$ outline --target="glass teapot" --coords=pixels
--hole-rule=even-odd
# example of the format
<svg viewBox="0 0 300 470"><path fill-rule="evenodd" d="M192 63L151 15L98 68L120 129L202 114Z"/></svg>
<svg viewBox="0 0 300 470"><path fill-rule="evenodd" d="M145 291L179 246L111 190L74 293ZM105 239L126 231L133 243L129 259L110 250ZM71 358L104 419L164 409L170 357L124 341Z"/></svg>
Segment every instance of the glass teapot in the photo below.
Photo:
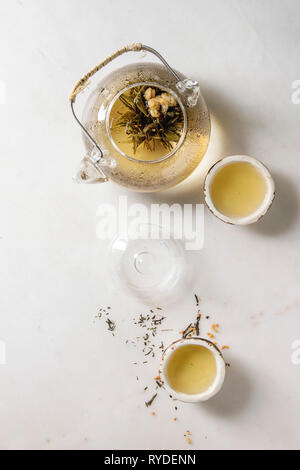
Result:
<svg viewBox="0 0 300 470"><path fill-rule="evenodd" d="M162 56L155 50L150 47L137 43L122 48L97 65L76 84L70 96L72 113L83 131L84 144L87 153L75 178L78 183L98 183L110 180L133 191L152 192L164 190L174 186L181 182L191 174L199 164L206 152L210 137L210 117L208 109L200 91L199 83L189 79L171 68ZM87 86L91 77L113 60L130 51L146 51L152 53L161 61L162 65L155 63L138 63L125 66L114 71L101 81L89 97L85 106L82 121L78 119L74 107L76 98Z"/></svg>

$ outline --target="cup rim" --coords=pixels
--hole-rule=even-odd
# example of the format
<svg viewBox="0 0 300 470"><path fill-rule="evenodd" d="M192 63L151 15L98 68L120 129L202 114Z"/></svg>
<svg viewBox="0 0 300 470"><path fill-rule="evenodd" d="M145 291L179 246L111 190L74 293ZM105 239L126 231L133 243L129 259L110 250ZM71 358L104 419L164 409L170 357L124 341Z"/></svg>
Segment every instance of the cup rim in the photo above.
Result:
<svg viewBox="0 0 300 470"><path fill-rule="evenodd" d="M171 344L165 351L160 364L159 373L162 384L172 397L180 401L188 403L194 403L205 402L217 394L221 389L225 380L226 370L226 365L222 353L216 345L210 341L203 338L185 338L177 341ZM204 347L213 353L216 361L217 369L216 377L214 383L204 392L197 394L187 394L175 391L169 384L166 371L168 363L175 352L180 348L190 344Z"/></svg>
<svg viewBox="0 0 300 470"><path fill-rule="evenodd" d="M275 184L270 172L266 166L261 161L246 155L237 155L225 157L214 164L207 173L204 184L204 190L205 202L209 210L218 218L224 222L233 225L247 225L252 224L260 220L269 210L275 198ZM259 170L260 173L267 183L267 191L264 200L259 208L254 213L244 217L228 217L217 209L212 200L210 192L210 188L214 177L220 169L234 162L245 162L249 163Z"/></svg>

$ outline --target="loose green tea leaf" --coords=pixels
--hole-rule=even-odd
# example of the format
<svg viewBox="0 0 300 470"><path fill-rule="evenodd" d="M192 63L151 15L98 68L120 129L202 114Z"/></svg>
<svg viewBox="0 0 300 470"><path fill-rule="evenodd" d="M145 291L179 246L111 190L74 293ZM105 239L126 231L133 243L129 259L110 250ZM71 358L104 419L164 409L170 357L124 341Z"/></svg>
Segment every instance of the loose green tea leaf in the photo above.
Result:
<svg viewBox="0 0 300 470"><path fill-rule="evenodd" d="M152 406L153 402L154 402L158 395L159 394L155 394L150 401L146 402L145 404L148 409L150 406Z"/></svg>

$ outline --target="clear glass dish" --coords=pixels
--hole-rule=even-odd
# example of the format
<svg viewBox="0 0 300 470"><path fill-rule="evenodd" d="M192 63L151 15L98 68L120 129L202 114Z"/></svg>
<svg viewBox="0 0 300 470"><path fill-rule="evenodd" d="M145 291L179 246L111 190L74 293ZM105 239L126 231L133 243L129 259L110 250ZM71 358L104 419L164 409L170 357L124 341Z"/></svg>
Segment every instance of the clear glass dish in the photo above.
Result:
<svg viewBox="0 0 300 470"><path fill-rule="evenodd" d="M173 238L171 234L162 227L150 224L141 224L138 229L136 234L127 234L121 235L114 239L110 246L109 255L109 266L111 275L115 286L124 293L132 296L150 305L162 303L163 305L171 303L177 299L184 291L188 278L188 265L185 251L182 242Z"/></svg>

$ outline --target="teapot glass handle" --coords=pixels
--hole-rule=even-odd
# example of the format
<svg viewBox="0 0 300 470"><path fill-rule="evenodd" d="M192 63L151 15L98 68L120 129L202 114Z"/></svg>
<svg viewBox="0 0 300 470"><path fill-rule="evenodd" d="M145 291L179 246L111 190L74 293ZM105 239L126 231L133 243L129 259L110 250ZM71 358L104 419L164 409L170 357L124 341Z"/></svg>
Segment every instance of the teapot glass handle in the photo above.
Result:
<svg viewBox="0 0 300 470"><path fill-rule="evenodd" d="M89 159L89 163L98 173L100 175L91 182L108 181L100 168L105 166L114 167L116 161L105 158L101 148L82 123L77 116L75 112L74 106L77 96L88 86L90 78L100 70L115 59L125 53L133 51L134 52L138 52L143 50L154 54L174 77L177 81L177 88L180 94L184 95L188 106L193 107L197 104L200 93L200 87L198 82L190 79L182 80L177 73L167 62L158 51L148 46L138 43L133 43L135 44L128 45L118 50L97 65L81 78L75 85L69 97L71 106L72 113L76 121L93 145L94 149ZM86 178L79 176L76 181L86 182Z"/></svg>

